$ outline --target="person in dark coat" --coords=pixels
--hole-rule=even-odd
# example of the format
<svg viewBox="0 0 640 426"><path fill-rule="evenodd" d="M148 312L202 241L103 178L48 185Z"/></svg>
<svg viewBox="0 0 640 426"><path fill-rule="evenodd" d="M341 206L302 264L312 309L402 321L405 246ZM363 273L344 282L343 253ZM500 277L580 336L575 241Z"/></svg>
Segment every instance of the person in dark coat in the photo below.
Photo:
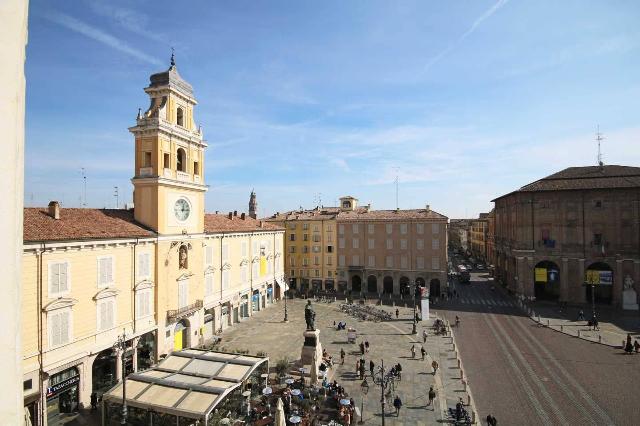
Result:
<svg viewBox="0 0 640 426"><path fill-rule="evenodd" d="M400 410L400 409L402 406L402 402L399 396L397 394L393 402L393 406L395 407L396 411L396 415L398 418Z"/></svg>
<svg viewBox="0 0 640 426"><path fill-rule="evenodd" d="M371 360L370 359L369 367L371 375L373 376L374 372L375 365L373 361Z"/></svg>

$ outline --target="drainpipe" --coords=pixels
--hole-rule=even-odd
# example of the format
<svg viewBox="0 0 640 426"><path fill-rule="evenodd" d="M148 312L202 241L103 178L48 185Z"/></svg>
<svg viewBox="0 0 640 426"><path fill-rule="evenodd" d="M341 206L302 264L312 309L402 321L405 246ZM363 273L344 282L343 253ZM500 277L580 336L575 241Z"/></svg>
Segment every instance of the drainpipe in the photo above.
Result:
<svg viewBox="0 0 640 426"><path fill-rule="evenodd" d="M44 388L44 379L43 350L43 318L42 292L43 278L43 257L46 247L46 243L41 243L40 248L36 252L38 258L37 262L38 268L37 289L37 319L38 341L38 359L39 373L38 375L39 389L41 393L38 408L38 424L40 425L44 424L43 420L46 415L46 392Z"/></svg>

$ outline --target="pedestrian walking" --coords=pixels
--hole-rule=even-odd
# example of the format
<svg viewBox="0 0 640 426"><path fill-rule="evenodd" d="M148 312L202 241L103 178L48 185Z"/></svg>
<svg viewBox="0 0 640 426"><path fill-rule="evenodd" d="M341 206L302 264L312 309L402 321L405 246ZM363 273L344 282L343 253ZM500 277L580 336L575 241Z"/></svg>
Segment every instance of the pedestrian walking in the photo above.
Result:
<svg viewBox="0 0 640 426"><path fill-rule="evenodd" d="M437 370L439 365L438 366L438 362L435 360L433 360L432 363L433 375L435 376Z"/></svg>
<svg viewBox="0 0 640 426"><path fill-rule="evenodd" d="M344 363L346 354L343 348L342 347L340 351L341 365L345 364Z"/></svg>
<svg viewBox="0 0 640 426"><path fill-rule="evenodd" d="M356 364L355 373L358 374L360 369L360 361L359 358L356 362Z"/></svg>
<svg viewBox="0 0 640 426"><path fill-rule="evenodd" d="M400 318L399 317L399 310L397 307L395 311L396 319Z"/></svg>
<svg viewBox="0 0 640 426"><path fill-rule="evenodd" d="M402 367L400 363L398 363L395 367L395 369L397 373L398 380L401 380L402 378Z"/></svg>
<svg viewBox="0 0 640 426"><path fill-rule="evenodd" d="M365 352L368 353L369 351L370 345L369 347L369 342L367 341L364 342L365 348Z"/></svg>
<svg viewBox="0 0 640 426"><path fill-rule="evenodd" d="M364 355L365 351L365 346L363 342L360 342L360 347L361 355Z"/></svg>
<svg viewBox="0 0 640 426"><path fill-rule="evenodd" d="M400 410L400 409L402 406L402 402L398 394L397 396L396 394L393 404L396 410L396 415L398 418Z"/></svg>
<svg viewBox="0 0 640 426"><path fill-rule="evenodd" d="M581 309L578 314L578 316L577 320L580 321L584 321L585 319L583 310Z"/></svg>
<svg viewBox="0 0 640 426"><path fill-rule="evenodd" d="M371 375L373 376L374 374L375 365L373 361L371 360L370 359L369 367Z"/></svg>
<svg viewBox="0 0 640 426"><path fill-rule="evenodd" d="M423 362L427 353L424 347L425 346L421 346L421 354L422 360Z"/></svg>
<svg viewBox="0 0 640 426"><path fill-rule="evenodd" d="M427 405L430 406L431 406L436 396L436 393L432 386L431 385L428 394L428 398L429 400ZM435 407L432 409L435 410Z"/></svg>
<svg viewBox="0 0 640 426"><path fill-rule="evenodd" d="M360 371L359 369L360 380L362 380L364 379L365 371L365 363L363 359L360 364Z"/></svg>
<svg viewBox="0 0 640 426"><path fill-rule="evenodd" d="M594 315L592 319L593 330L595 331L599 331L599 323L597 317Z"/></svg>
<svg viewBox="0 0 640 426"><path fill-rule="evenodd" d="M490 426L497 426L497 421L495 417L490 414L486 416L487 425Z"/></svg>
<svg viewBox="0 0 640 426"><path fill-rule="evenodd" d="M635 353L639 353L640 351L640 342L639 344L638 340L634 340L634 347Z"/></svg>
<svg viewBox="0 0 640 426"><path fill-rule="evenodd" d="M632 354L634 349L632 342L631 335L629 334L628 333L626 341L626 345L624 347L625 352L628 354Z"/></svg>
<svg viewBox="0 0 640 426"><path fill-rule="evenodd" d="M91 411L93 411L97 409L98 397L96 392L92 392L90 396L90 399Z"/></svg>
<svg viewBox="0 0 640 426"><path fill-rule="evenodd" d="M415 345L412 345L411 350L412 359L413 358L415 358L416 352Z"/></svg>
<svg viewBox="0 0 640 426"><path fill-rule="evenodd" d="M426 343L427 337L428 335L426 329L424 329L422 333L423 341L423 343Z"/></svg>

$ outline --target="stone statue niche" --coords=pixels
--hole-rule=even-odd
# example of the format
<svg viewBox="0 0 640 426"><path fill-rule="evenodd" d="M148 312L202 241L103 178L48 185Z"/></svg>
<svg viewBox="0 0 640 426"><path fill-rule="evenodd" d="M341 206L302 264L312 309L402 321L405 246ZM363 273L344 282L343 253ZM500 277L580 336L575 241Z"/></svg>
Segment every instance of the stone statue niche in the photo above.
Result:
<svg viewBox="0 0 640 426"><path fill-rule="evenodd" d="M181 245L179 249L179 269L188 269L188 249L186 245Z"/></svg>
<svg viewBox="0 0 640 426"><path fill-rule="evenodd" d="M626 275L624 280L623 293L623 310L639 310L639 306L637 302L637 293L634 288L634 281L630 275Z"/></svg>

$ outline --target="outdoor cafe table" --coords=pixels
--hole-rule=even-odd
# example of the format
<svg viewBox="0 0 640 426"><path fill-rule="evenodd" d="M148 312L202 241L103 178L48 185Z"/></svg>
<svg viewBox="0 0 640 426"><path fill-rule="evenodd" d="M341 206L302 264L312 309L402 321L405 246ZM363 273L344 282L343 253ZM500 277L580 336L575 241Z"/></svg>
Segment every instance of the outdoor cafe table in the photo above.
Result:
<svg viewBox="0 0 640 426"><path fill-rule="evenodd" d="M295 424L297 424L301 422L301 417L299 416L294 416L296 415L289 417L289 422Z"/></svg>

